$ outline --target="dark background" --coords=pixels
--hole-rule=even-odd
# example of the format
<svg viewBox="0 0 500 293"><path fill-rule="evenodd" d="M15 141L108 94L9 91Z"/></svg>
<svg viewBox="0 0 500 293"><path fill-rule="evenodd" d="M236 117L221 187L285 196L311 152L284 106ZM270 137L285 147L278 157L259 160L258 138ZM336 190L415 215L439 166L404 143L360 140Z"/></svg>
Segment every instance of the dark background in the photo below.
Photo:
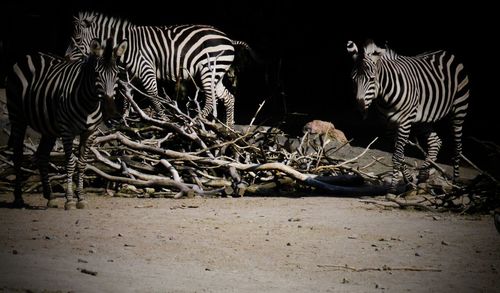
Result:
<svg viewBox="0 0 500 293"><path fill-rule="evenodd" d="M300 135L302 127L308 120L317 119L330 121L345 132L354 145L365 146L376 136L383 136L375 147L389 150L393 143L385 130L386 124L374 114L363 122L353 100L350 74L352 63L345 49L347 40L359 41L369 38L388 42L401 55L412 55L436 49L445 49L454 53L462 60L469 75L471 86L469 113L465 123L464 138L464 153L474 159L482 160L486 157L485 148L469 137L499 143L498 78L499 61L495 39L498 35L496 16L492 7L468 3L467 7L448 4L438 7L437 3L411 2L383 3L379 1L364 3L327 3L323 1L307 1L297 5L287 1L181 1L141 0L134 3L78 0L63 2L40 1L36 2L10 1L2 12L1 41L1 73L11 66L13 61L28 52L37 50L63 54L72 31L72 17L78 10L94 10L126 18L136 24L161 25L195 23L215 25L234 39L246 41L261 58L261 62L244 62L236 95L236 124L247 124L262 101L266 98L266 104L256 122L271 125L278 125L292 135ZM437 127L444 130L442 134L447 140L446 123ZM442 154L445 160L449 149L449 143Z"/></svg>

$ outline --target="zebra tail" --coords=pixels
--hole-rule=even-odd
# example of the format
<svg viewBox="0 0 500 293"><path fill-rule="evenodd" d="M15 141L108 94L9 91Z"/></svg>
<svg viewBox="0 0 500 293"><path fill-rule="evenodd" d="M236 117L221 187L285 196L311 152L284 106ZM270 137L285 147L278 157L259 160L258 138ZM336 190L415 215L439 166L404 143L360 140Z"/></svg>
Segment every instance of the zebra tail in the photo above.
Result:
<svg viewBox="0 0 500 293"><path fill-rule="evenodd" d="M250 46L246 42L239 40L231 40L232 45L235 46L241 46L248 50L252 50Z"/></svg>
<svg viewBox="0 0 500 293"><path fill-rule="evenodd" d="M249 52L249 53L253 60L257 61L259 63L263 63L262 59L257 55L257 54L246 42L238 40L231 40L232 45L234 46L238 46L242 47Z"/></svg>

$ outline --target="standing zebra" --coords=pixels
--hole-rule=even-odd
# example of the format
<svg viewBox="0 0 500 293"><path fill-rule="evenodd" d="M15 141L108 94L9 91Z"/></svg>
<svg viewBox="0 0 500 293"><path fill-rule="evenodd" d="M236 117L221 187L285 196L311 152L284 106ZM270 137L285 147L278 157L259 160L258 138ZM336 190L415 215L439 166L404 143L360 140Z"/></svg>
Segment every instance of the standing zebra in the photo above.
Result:
<svg viewBox="0 0 500 293"><path fill-rule="evenodd" d="M74 21L73 41L68 48L66 55L70 58L81 55L81 43L85 48L92 38L104 38L111 37L128 39L130 46L124 57L133 80L139 84L151 98L156 111L162 118L166 118L161 105L161 99L158 94L158 81L176 81L185 79L198 78L201 82L201 87L205 96L205 102L200 114L205 119L213 110L217 99L223 99L226 112L226 124L231 127L234 123L234 96L223 84L222 79L232 64L235 56L235 46L243 46L248 49L248 45L244 42L231 40L222 32L214 27L202 25L152 26L138 26L126 20L92 12L80 12Z"/></svg>
<svg viewBox="0 0 500 293"><path fill-rule="evenodd" d="M392 158L394 169L391 186L394 190L397 183L399 175L398 171L402 171L405 180L410 180L411 176L404 166L404 148L408 140L411 127L413 123L431 124L447 116L451 116L454 136L455 150L453 161L453 181L459 177L459 165L462 149L462 126L468 106L469 88L467 75L464 71L464 66L451 54L445 51L439 51L427 53L411 57L401 56L389 48L380 48L371 40L365 44L360 53L355 43L350 40L347 44L347 50L353 57L355 64L352 74L358 105L365 112L375 99L380 110L387 116L388 120L398 126L394 153ZM420 182L425 181L428 177L431 162L435 161L442 142L432 128L428 127L425 131L428 149L425 161L421 167L418 178Z"/></svg>
<svg viewBox="0 0 500 293"><path fill-rule="evenodd" d="M66 161L67 183L65 209L84 208L87 204L83 192L83 174L86 164L86 157L94 137L93 133L103 119L103 115L115 114L116 109L114 103L114 94L119 81L118 76L120 70L117 59L123 55L127 47L127 41L123 41L114 48L110 39L104 47L97 39L90 42L90 55L86 58L76 61L68 61L54 56L41 53L30 55L15 64L9 74L7 82L7 104L11 126L11 132L8 146L13 148L13 158L16 174L14 205L19 207L25 205L22 196L22 174L21 165L23 153L23 142L27 125L42 134L37 153L44 197L48 200L47 206L54 206L48 174L49 156L57 138L62 137ZM76 135L80 135L79 156L77 163L73 154L73 141ZM76 165L77 171L77 182L76 195L78 202L73 199L72 177Z"/></svg>

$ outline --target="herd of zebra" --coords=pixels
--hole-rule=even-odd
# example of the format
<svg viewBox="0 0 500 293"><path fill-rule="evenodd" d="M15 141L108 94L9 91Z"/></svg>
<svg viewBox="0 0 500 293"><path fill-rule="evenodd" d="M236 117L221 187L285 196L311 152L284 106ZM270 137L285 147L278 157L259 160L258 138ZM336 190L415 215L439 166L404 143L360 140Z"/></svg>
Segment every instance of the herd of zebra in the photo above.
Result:
<svg viewBox="0 0 500 293"><path fill-rule="evenodd" d="M230 39L225 33L211 26L201 25L157 26L138 26L124 19L93 12L82 12L75 17L72 37L65 58L42 53L29 55L15 64L7 77L7 100L11 130L8 146L13 148L13 160L16 172L15 194L14 206L24 206L22 195L22 168L23 142L27 125L42 134L37 154L44 196L48 201L48 206L52 206L51 189L48 176L49 155L57 138L62 136L67 168L66 209L85 208L86 202L83 192L82 174L85 170L86 158L96 127L104 120L123 113L116 110L114 99L122 94L124 84L131 83L145 92L159 117L166 120L163 104L165 97L159 96L159 81L196 80L205 98L203 107L198 115L205 118L211 114L218 100L222 100L226 110L226 124L231 128L234 124L234 96L224 85L222 80L235 59L235 45L251 49L245 42ZM398 55L388 47L380 47L370 40L359 47L350 40L346 46L354 61L352 76L358 103L364 112L374 102L390 121L399 125L393 157L394 172L390 188L395 189L402 171L405 181L412 180L404 165L404 149L413 123L429 125L447 116L452 117L455 148L454 179L458 178L461 149L462 124L467 110L469 93L468 78L461 63L451 54L445 51L433 52L411 57ZM431 163L435 161L442 142L432 128L426 127L428 154L418 177L420 181L426 180ZM72 152L73 142L76 135L80 136L79 156L77 160ZM77 175L76 200L72 189L73 174L76 165Z"/></svg>

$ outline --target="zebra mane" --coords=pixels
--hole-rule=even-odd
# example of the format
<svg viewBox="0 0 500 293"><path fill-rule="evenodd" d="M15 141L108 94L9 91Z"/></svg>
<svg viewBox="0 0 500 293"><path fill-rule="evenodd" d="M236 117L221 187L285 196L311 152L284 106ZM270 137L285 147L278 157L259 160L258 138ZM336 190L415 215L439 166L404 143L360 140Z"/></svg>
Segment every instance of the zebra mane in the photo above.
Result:
<svg viewBox="0 0 500 293"><path fill-rule="evenodd" d="M115 23L120 22L125 26L129 25L133 25L133 23L128 20L128 19L117 16L109 15L101 12L93 11L80 11L75 18L75 21L82 25L89 25L94 22L99 22L104 19L108 20L109 23Z"/></svg>
<svg viewBox="0 0 500 293"><path fill-rule="evenodd" d="M397 58L399 55L389 46L387 40L385 43L384 47L381 47L376 44L373 40L369 39L365 42L363 49L365 55L376 55L380 56L380 58L388 60L392 60Z"/></svg>
<svg viewBox="0 0 500 293"><path fill-rule="evenodd" d="M181 24L174 24L159 26L160 27L172 28L173 27L182 27L182 28L186 27L190 27L194 26L210 28L215 29L217 29L218 28L214 26L209 24L193 23L185 23Z"/></svg>
<svg viewBox="0 0 500 293"><path fill-rule="evenodd" d="M113 57L113 38L108 38L105 43L106 43L104 52L103 53L103 58L106 62L107 63L111 62L111 61Z"/></svg>
<svg viewBox="0 0 500 293"><path fill-rule="evenodd" d="M384 59L393 60L397 58L398 58L399 54L390 47L386 41L385 48L385 52L383 56Z"/></svg>

